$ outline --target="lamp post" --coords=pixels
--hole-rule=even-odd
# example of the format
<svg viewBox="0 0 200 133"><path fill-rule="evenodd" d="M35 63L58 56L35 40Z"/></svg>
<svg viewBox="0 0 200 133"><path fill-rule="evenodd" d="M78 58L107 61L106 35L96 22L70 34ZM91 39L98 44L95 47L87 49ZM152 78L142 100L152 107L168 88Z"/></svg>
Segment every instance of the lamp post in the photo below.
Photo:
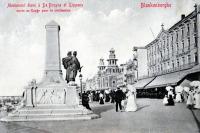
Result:
<svg viewBox="0 0 200 133"><path fill-rule="evenodd" d="M79 75L80 83L80 87L81 91L80 96L82 102L82 76L83 78L82 74Z"/></svg>

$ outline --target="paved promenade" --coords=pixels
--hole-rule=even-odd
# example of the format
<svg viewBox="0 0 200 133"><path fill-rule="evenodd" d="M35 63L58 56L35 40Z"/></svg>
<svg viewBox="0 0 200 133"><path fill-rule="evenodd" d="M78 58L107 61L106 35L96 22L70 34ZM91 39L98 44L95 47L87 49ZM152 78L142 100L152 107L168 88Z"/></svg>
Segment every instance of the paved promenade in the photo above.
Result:
<svg viewBox="0 0 200 133"><path fill-rule="evenodd" d="M100 114L102 118L86 121L60 121L38 122L16 122L8 123L0 122L0 133L199 133L199 124L200 110L196 110L192 111L186 108L185 104L181 103L178 103L174 106L162 106L162 100L152 99L138 99L137 102L139 107L138 111L134 112L115 112L114 104L107 103L103 105L99 105L98 103L92 103L91 105L94 112Z"/></svg>

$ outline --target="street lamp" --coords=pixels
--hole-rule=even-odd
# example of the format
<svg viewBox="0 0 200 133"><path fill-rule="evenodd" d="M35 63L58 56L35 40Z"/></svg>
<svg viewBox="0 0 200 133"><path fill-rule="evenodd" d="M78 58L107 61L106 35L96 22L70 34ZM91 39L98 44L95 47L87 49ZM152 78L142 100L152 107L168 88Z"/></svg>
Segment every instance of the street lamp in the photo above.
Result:
<svg viewBox="0 0 200 133"><path fill-rule="evenodd" d="M80 83L80 88L81 90L80 97L82 101L82 76L83 78L82 74L79 75Z"/></svg>

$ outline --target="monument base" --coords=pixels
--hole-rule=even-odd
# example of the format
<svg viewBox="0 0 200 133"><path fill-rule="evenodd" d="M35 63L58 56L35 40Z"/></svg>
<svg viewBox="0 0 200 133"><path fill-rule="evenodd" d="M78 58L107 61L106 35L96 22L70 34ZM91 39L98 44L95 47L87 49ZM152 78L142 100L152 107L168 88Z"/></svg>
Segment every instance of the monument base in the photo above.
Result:
<svg viewBox="0 0 200 133"><path fill-rule="evenodd" d="M63 120L86 120L98 118L100 117L81 105L79 105L79 100L76 89L77 86L70 86L63 84L49 84L44 86L39 86L35 91L33 90L32 92L36 92L35 95L37 96L32 96L37 100L32 100L28 99L25 106L8 114L9 115L5 117L0 119L0 121L7 121L5 122L14 121L51 121L58 120L56 121ZM33 104L29 101L37 101Z"/></svg>
<svg viewBox="0 0 200 133"><path fill-rule="evenodd" d="M63 106L57 105L59 106L45 106L29 107L25 107L8 114L9 115L1 119L1 121L9 122L12 121L55 121L72 120L86 120L99 118L99 115L94 114L92 111L88 110L82 106L80 105L75 107L71 106Z"/></svg>

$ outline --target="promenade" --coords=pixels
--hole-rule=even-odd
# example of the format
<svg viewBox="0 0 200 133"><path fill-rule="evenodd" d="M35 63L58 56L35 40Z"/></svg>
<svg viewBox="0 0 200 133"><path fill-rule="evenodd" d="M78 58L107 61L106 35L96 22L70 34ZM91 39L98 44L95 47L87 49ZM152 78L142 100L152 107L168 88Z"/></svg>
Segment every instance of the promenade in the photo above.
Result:
<svg viewBox="0 0 200 133"><path fill-rule="evenodd" d="M99 105L98 103L91 103L91 106L95 113L101 114L101 118L92 120L78 121L59 121L37 122L13 122L9 123L1 122L0 125L0 133L200 133L199 126L200 114L200 110L196 110L190 111L192 110L187 109L184 103L178 103L174 106L162 106L162 100L154 99L138 99L137 102L139 107L137 112L115 112L115 104L107 103L103 105Z"/></svg>

